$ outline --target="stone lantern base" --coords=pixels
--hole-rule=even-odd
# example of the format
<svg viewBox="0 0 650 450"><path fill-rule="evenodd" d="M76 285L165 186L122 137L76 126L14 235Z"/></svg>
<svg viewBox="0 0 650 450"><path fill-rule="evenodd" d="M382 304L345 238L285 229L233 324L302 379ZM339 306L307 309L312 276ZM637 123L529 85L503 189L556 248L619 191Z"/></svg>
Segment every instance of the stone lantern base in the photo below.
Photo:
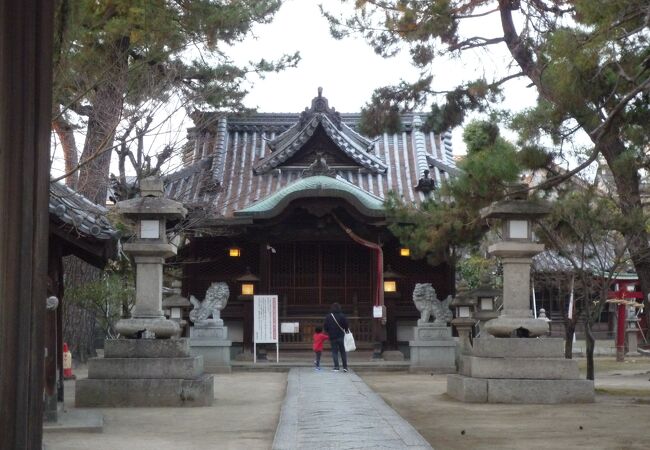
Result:
<svg viewBox="0 0 650 450"><path fill-rule="evenodd" d="M76 381L75 400L76 407L159 407L178 406L191 407L212 405L214 398L213 376L203 374L203 358L199 356L191 357L188 339L119 339L105 341L104 358L92 358L88 364L88 378Z"/></svg>
<svg viewBox="0 0 650 450"><path fill-rule="evenodd" d="M464 402L485 403L517 403L522 404L585 403L594 401L594 381L580 379L576 360L564 359L564 341L560 338L537 339L533 338L475 338L470 355L461 355L459 374L447 375L447 394L456 399Z"/></svg>

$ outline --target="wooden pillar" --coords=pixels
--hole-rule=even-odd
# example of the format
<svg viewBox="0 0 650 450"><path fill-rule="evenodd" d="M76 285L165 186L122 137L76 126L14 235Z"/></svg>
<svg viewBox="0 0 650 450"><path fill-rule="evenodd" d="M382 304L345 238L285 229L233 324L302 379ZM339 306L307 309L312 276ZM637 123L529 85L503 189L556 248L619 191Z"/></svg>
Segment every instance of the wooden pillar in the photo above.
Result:
<svg viewBox="0 0 650 450"><path fill-rule="evenodd" d="M394 298L386 298L385 301L387 314L386 329L386 350L398 350L397 331L397 319L396 310L398 302L398 299Z"/></svg>
<svg viewBox="0 0 650 450"><path fill-rule="evenodd" d="M46 299L48 218L49 149L51 113L52 77L53 2L49 0L0 1L0 212L0 344L0 449L42 449L43 378L44 350L43 330Z"/></svg>

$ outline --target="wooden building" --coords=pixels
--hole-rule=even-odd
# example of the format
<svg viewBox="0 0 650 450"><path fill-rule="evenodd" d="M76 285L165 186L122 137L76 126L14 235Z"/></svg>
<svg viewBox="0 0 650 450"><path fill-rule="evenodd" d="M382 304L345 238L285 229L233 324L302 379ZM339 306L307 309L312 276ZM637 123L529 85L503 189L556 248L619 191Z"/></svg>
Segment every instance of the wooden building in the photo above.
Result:
<svg viewBox="0 0 650 450"><path fill-rule="evenodd" d="M183 273L183 293L203 298L206 288L214 281L228 281L232 296L221 316L226 320L234 344L251 345L251 291L241 292L242 284L253 284L255 293L280 295L280 322L299 322L300 333L281 335L281 346L307 348L315 326L320 325L332 302L339 302L350 319L356 340L362 346L382 341L384 348L397 348L399 342L409 341L409 328L419 316L411 300L414 283L432 282L440 298L446 297L453 290L453 270L445 264L433 267L422 260L411 260L388 229L383 203L390 190L396 192L405 202L419 204L436 192L435 187L456 173L449 133L441 136L421 131L422 119L416 114L403 115L403 131L371 139L357 132L359 114L341 114L331 108L320 90L309 107L299 114L256 114L240 117L203 113L194 116L196 127L189 130L189 143L184 154L184 168L165 178L166 193L170 197L184 202L191 212L184 230L187 240L176 261ZM373 306L386 305L386 320L373 319ZM384 292L384 275L388 290Z"/></svg>
<svg viewBox="0 0 650 450"><path fill-rule="evenodd" d="M63 402L63 363L62 359L63 337L63 326L62 301L64 301L64 269L63 260L65 256L74 255L92 266L102 269L110 259L115 259L117 255L117 245L119 234L106 217L107 210L101 206L97 205L63 184L50 182L49 207L48 268L47 295L58 297L59 303L55 310L47 310L45 324L45 345L46 349L44 379L45 401L45 420L55 421L57 414L57 402Z"/></svg>

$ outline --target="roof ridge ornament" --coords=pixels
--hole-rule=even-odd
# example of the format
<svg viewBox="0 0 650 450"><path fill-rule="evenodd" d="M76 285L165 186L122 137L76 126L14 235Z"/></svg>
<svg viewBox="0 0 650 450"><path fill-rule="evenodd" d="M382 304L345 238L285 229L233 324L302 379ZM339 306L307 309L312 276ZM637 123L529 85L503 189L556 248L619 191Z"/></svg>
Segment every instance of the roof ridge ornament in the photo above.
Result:
<svg viewBox="0 0 650 450"><path fill-rule="evenodd" d="M322 94L323 88L318 86L318 95L312 99L310 108L306 108L300 115L300 128L302 128L308 124L313 117L319 114L326 115L338 129L341 129L341 118L340 113L335 110L335 108L330 108L328 102L327 98L323 97Z"/></svg>
<svg viewBox="0 0 650 450"><path fill-rule="evenodd" d="M316 153L316 158L313 163L303 170L301 175L303 178L307 177L320 175L332 177L336 177L336 169L330 168L322 151Z"/></svg>

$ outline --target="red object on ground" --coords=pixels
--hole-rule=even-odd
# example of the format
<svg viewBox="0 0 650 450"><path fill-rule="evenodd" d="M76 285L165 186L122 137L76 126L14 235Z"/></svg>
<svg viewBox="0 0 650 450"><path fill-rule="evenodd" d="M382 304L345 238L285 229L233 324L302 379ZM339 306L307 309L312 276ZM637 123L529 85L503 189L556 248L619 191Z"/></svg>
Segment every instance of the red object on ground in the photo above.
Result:
<svg viewBox="0 0 650 450"><path fill-rule="evenodd" d="M626 320L627 312L625 303L619 303L617 306L617 328L615 344L616 346L616 357L617 361L623 361L625 353L625 340ZM619 281L617 283L616 290L610 292L610 299L631 300L643 300L643 293L636 290L637 281Z"/></svg>
<svg viewBox="0 0 650 450"><path fill-rule="evenodd" d="M67 343L63 343L63 375L64 379L76 379L72 371L72 356L69 350Z"/></svg>

